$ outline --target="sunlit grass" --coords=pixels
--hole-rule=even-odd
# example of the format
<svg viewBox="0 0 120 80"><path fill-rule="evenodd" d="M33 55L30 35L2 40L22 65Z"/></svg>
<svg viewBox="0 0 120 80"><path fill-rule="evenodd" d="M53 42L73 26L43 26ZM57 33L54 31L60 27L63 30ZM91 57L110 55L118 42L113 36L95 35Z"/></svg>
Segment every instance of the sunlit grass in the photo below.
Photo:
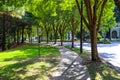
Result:
<svg viewBox="0 0 120 80"><path fill-rule="evenodd" d="M80 54L80 49L78 48L72 48L68 46L65 47L68 48L76 52L82 57L84 63L85 62L86 62L86 59L87 60L89 60L89 61L88 61L87 62L87 63L85 63L87 67L90 74L92 80L120 80L120 73L118 72L114 69L110 67L111 66L106 63L100 62L90 62L90 60L90 55L91 54L86 51L84 49L82 54Z"/></svg>
<svg viewBox="0 0 120 80"><path fill-rule="evenodd" d="M42 57L38 58L38 46L32 45L24 45L20 46L16 48L2 52L0 52L0 80L47 80L47 76L51 75L56 69L57 64L58 66L59 61L59 57L60 55L58 49L54 48L54 47L42 45L40 48L40 52L41 56Z"/></svg>

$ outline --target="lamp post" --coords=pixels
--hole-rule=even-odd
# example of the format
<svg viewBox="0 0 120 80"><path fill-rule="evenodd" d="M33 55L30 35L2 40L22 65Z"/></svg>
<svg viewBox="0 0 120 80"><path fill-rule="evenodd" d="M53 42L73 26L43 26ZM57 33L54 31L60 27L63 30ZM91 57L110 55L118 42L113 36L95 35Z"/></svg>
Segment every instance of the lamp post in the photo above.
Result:
<svg viewBox="0 0 120 80"><path fill-rule="evenodd" d="M81 19L80 32L80 53L84 52L83 51L83 43L82 45L83 41L83 31L82 33L83 27L82 21L82 17L81 15ZM83 4L81 0L81 11L83 15Z"/></svg>

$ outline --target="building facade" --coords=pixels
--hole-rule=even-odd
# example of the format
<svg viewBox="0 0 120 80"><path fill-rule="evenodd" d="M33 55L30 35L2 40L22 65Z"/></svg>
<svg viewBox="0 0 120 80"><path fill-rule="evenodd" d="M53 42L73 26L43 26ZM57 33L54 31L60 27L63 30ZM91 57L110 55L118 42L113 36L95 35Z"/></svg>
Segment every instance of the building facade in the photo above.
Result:
<svg viewBox="0 0 120 80"><path fill-rule="evenodd" d="M110 31L110 35L111 39L120 39L120 23L119 23L115 26L117 27L112 28Z"/></svg>

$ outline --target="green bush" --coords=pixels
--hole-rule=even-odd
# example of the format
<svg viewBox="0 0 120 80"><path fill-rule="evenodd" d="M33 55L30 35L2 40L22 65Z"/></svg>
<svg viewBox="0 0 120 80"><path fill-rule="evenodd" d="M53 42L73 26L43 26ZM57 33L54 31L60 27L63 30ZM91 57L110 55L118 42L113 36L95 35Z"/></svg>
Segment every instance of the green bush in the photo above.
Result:
<svg viewBox="0 0 120 80"><path fill-rule="evenodd" d="M98 43L109 44L110 42L111 41L107 38L101 38L98 42Z"/></svg>
<svg viewBox="0 0 120 80"><path fill-rule="evenodd" d="M97 36L98 42L102 37L99 32Z"/></svg>

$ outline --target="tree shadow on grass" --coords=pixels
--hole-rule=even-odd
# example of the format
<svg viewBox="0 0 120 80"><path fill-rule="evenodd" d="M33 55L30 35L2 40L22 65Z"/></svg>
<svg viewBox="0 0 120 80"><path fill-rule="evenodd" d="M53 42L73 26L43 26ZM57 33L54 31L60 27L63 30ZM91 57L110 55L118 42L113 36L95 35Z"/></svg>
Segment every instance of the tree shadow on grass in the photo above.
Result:
<svg viewBox="0 0 120 80"><path fill-rule="evenodd" d="M56 61L54 60L56 59L50 59L52 58L48 59L44 59L32 58L28 58L30 59L21 60L23 61L18 61L17 63L4 66L5 67L0 67L0 80L35 80L40 77L40 71L42 70L43 73L46 73L47 76L48 73L46 72L48 72L60 62ZM49 67L47 67L43 65L43 67L38 66L37 68L29 68L33 70L31 71L26 68L30 65L38 63L41 62L49 63L53 66ZM29 71L29 75L30 74L32 75L26 76L26 75Z"/></svg>
<svg viewBox="0 0 120 80"><path fill-rule="evenodd" d="M111 67L107 64L100 62L92 62L88 64L87 65L89 70L92 80L120 80L120 76L119 78L120 74L120 73L117 73L114 69L110 68Z"/></svg>

